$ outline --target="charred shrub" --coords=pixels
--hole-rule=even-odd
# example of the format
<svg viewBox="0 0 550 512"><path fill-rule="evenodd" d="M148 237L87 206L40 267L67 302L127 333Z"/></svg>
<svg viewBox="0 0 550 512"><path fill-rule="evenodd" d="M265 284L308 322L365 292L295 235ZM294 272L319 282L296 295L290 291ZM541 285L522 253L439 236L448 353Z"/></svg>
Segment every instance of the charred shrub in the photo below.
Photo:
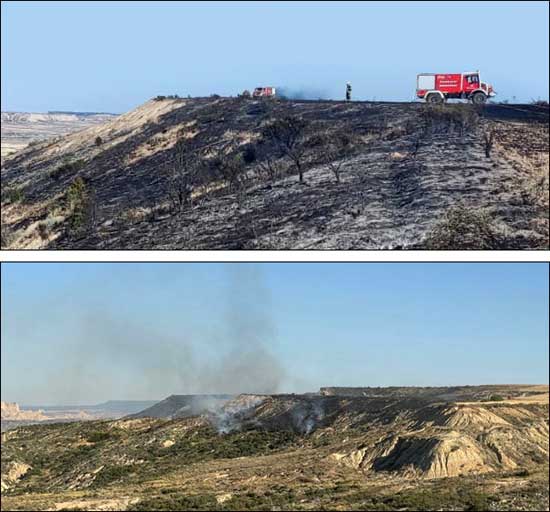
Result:
<svg viewBox="0 0 550 512"><path fill-rule="evenodd" d="M38 231L40 238L44 241L46 241L49 237L50 233L50 229L49 225L45 222L40 222L38 225Z"/></svg>
<svg viewBox="0 0 550 512"><path fill-rule="evenodd" d="M484 250L501 249L503 245L502 236L488 213L484 210L468 208L462 205L448 209L443 218L431 231L428 235L425 242L426 248L434 250Z"/></svg>
<svg viewBox="0 0 550 512"><path fill-rule="evenodd" d="M336 182L340 183L341 172L349 157L353 155L357 142L354 138L342 130L335 133L325 133L322 138L322 142L318 150L323 160L328 166L335 177Z"/></svg>
<svg viewBox="0 0 550 512"><path fill-rule="evenodd" d="M244 147L244 148L242 152L242 157L245 164L250 164L256 161L256 149L254 145L250 144L249 144Z"/></svg>
<svg viewBox="0 0 550 512"><path fill-rule="evenodd" d="M456 130L461 136L467 132L472 130L477 126L480 116L478 111L474 106L461 104L455 105L434 105L426 104L420 115L424 124L424 131L434 133L448 133Z"/></svg>
<svg viewBox="0 0 550 512"><path fill-rule="evenodd" d="M77 172L85 167L85 161L81 159L76 160L72 160L66 159L63 163L50 172L49 176L54 180L58 181L62 179L67 176L71 175Z"/></svg>
<svg viewBox="0 0 550 512"><path fill-rule="evenodd" d="M490 158L495 139L495 134L494 130L488 130L483 133L483 137L484 149L486 158Z"/></svg>
<svg viewBox="0 0 550 512"><path fill-rule="evenodd" d="M166 182L168 195L174 212L180 212L186 205L191 203L195 183L200 172L203 161L202 157L194 151L189 140L183 137L179 139L174 148L172 164L168 169L167 181Z"/></svg>

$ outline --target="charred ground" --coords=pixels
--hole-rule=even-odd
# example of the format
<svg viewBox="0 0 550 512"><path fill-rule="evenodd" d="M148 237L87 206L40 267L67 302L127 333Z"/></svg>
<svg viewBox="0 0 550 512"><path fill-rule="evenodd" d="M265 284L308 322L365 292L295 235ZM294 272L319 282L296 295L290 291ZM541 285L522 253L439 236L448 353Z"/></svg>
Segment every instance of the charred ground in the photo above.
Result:
<svg viewBox="0 0 550 512"><path fill-rule="evenodd" d="M283 101L224 98L171 99L158 98L99 127L35 145L5 160L2 171L2 240L5 248L143 249L280 249L481 248L548 248L548 107L536 105L489 105L479 110L467 105L426 106L421 104L317 101ZM305 124L292 151L286 151L270 135L268 127L283 119L293 119Z"/></svg>
<svg viewBox="0 0 550 512"><path fill-rule="evenodd" d="M417 397L413 388L391 388L391 393L368 397L332 394L284 395L241 395L225 403L218 411L185 418L142 418L22 427L2 435L2 509L171 510L258 510L335 509L382 510L548 510L548 386L499 386L468 389L473 401L455 400L452 395L467 397L463 388L446 388L447 400L438 399L442 388L431 394L424 387Z"/></svg>

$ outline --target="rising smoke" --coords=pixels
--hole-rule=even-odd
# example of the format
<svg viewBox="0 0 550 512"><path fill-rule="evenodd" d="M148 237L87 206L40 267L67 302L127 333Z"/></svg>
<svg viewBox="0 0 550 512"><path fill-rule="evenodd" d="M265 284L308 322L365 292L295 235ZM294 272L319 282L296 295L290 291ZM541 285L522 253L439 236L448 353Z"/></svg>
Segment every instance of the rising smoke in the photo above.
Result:
<svg viewBox="0 0 550 512"><path fill-rule="evenodd" d="M277 96L280 98L292 100L323 100L330 99L327 92L320 89L309 87L298 87L278 86L276 88Z"/></svg>
<svg viewBox="0 0 550 512"><path fill-rule="evenodd" d="M285 376L284 369L272 349L277 335L271 313L270 295L261 266L234 264L227 270L225 282L221 283L218 300L222 301L225 314L199 329L190 330L184 319L193 313L182 304L182 323L177 332L168 332L158 326L163 324L161 319L144 323L141 319L122 314L124 304L118 312L95 303L89 304L73 316L74 336L61 356L64 370L53 374L46 384L54 396L51 401L59 403L78 403L118 398L127 399L156 399L172 394L205 394L274 393L278 391ZM167 309L173 309L175 304L167 304Z"/></svg>

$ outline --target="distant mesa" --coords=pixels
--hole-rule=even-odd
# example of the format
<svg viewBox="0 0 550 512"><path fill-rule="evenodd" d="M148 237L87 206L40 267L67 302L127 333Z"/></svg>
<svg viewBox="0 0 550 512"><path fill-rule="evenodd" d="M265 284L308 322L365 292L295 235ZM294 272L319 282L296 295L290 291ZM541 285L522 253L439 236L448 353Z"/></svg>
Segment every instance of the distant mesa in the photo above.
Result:
<svg viewBox="0 0 550 512"><path fill-rule="evenodd" d="M49 419L44 414L42 410L21 410L18 404L14 402L6 402L2 401L0 404L1 420L22 420L41 421Z"/></svg>
<svg viewBox="0 0 550 512"><path fill-rule="evenodd" d="M137 413L128 415L127 418L144 418L148 417L155 418L168 418L172 419L189 417L204 414L218 409L225 403L232 399L233 395L218 394L210 395L172 395L150 407L147 408Z"/></svg>

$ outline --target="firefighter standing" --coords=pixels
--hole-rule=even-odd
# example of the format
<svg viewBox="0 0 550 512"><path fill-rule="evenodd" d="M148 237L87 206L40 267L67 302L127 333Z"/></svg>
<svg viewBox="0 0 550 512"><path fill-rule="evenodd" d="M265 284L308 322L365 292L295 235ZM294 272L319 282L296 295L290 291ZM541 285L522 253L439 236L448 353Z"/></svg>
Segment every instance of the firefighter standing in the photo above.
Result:
<svg viewBox="0 0 550 512"><path fill-rule="evenodd" d="M350 82L347 82L346 87L346 101L351 101L351 93L352 89L351 84Z"/></svg>

